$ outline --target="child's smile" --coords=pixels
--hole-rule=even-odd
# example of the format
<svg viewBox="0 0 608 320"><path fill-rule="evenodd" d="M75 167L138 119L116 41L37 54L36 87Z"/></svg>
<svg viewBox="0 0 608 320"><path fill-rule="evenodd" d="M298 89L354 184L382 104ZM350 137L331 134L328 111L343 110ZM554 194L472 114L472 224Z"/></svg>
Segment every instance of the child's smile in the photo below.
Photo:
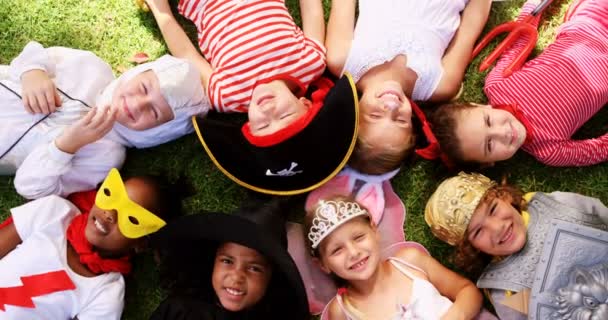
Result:
<svg viewBox="0 0 608 320"><path fill-rule="evenodd" d="M481 251L491 255L501 256L513 254L525 246L527 229L520 214L509 202L499 198L494 198L479 205L475 211L470 221L468 228L468 238L472 245Z"/></svg>
<svg viewBox="0 0 608 320"><path fill-rule="evenodd" d="M212 285L220 303L225 309L235 312L243 310L253 306L259 302L264 296L272 274L272 270L265 257L253 249L234 243L227 242L220 246L217 251L212 276Z"/></svg>
<svg viewBox="0 0 608 320"><path fill-rule="evenodd" d="M349 270L357 271L361 271L364 270L367 265L368 259L369 261L369 256L362 259L356 263L349 267Z"/></svg>
<svg viewBox="0 0 608 320"><path fill-rule="evenodd" d="M109 226L105 225L107 224L101 221L103 220L97 218L93 216L92 218L94 222L94 225L97 229L100 232L104 235L107 235L109 232Z"/></svg>
<svg viewBox="0 0 608 320"><path fill-rule="evenodd" d="M322 251L321 257L322 269L327 273L333 273L345 280L364 280L370 278L375 271L380 259L378 252L379 251L375 231L370 225L369 220L356 218L345 223L336 229L321 242L320 250Z"/></svg>

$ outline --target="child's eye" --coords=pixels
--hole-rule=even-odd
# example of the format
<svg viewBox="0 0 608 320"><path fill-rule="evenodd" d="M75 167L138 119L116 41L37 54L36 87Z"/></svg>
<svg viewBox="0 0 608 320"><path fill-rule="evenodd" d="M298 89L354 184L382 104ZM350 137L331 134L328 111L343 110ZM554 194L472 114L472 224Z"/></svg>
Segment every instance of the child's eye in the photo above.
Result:
<svg viewBox="0 0 608 320"><path fill-rule="evenodd" d="M498 203L494 202L491 207L490 212L490 216L494 215L496 206L498 205L496 204Z"/></svg>
<svg viewBox="0 0 608 320"><path fill-rule="evenodd" d="M477 238L479 235L481 231L481 229L479 228L477 229L476 229L473 235L474 238Z"/></svg>
<svg viewBox="0 0 608 320"><path fill-rule="evenodd" d="M226 264L232 264L232 261L229 259L225 258L221 258L220 261L221 263Z"/></svg>
<svg viewBox="0 0 608 320"><path fill-rule="evenodd" d="M373 113L369 116L373 119L379 119L381 116L380 115L376 113Z"/></svg>
<svg viewBox="0 0 608 320"><path fill-rule="evenodd" d="M356 236L355 239L357 241L363 240L365 236L365 234L360 234Z"/></svg>
<svg viewBox="0 0 608 320"><path fill-rule="evenodd" d="M294 113L287 113L285 114L284 114L279 118L282 119L286 118L292 115Z"/></svg>
<svg viewBox="0 0 608 320"><path fill-rule="evenodd" d="M493 142L491 138L489 140L488 138L487 145L487 149L488 153L491 153L493 148L493 143L491 142Z"/></svg>
<svg viewBox="0 0 608 320"><path fill-rule="evenodd" d="M491 121L489 115L485 115L485 120L487 127L491 127Z"/></svg>
<svg viewBox="0 0 608 320"><path fill-rule="evenodd" d="M142 86L142 90L144 91L144 94L147 94L148 92L146 87L142 82L141 88Z"/></svg>
<svg viewBox="0 0 608 320"><path fill-rule="evenodd" d="M249 270L257 273L263 273L264 269L262 267L254 265L250 266L249 265Z"/></svg>
<svg viewBox="0 0 608 320"><path fill-rule="evenodd" d="M159 114L157 110L153 108L152 108L155 120L159 120Z"/></svg>
<svg viewBox="0 0 608 320"><path fill-rule="evenodd" d="M331 255L335 255L339 253L341 251L342 247L338 247L336 248L331 251L330 252Z"/></svg>

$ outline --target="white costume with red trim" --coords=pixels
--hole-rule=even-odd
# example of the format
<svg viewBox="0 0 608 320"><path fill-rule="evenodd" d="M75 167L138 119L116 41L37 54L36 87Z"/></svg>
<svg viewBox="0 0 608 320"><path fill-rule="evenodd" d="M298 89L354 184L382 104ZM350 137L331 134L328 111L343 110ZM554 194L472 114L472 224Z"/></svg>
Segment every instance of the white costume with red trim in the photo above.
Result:
<svg viewBox="0 0 608 320"><path fill-rule="evenodd" d="M45 319L68 320L76 317L80 320L93 319L120 319L124 305L125 283L120 273L116 272L105 273L94 277L83 277L72 271L67 263L67 246L66 231L71 220L81 212L71 202L57 196L47 196L10 210L16 230L23 242L0 260L0 319ZM11 287L29 286L28 291L37 291L31 288L39 286L54 287L47 282L41 283L27 283L27 277L58 272L65 272L76 289L54 288L50 293L32 296L33 308L16 306L5 302L9 298L14 301L14 294L3 297Z"/></svg>

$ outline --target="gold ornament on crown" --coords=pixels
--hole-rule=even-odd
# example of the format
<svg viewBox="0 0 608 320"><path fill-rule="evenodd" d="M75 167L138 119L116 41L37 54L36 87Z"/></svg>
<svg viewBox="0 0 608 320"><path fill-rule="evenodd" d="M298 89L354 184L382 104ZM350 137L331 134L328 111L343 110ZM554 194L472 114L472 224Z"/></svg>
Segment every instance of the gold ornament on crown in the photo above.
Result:
<svg viewBox="0 0 608 320"><path fill-rule="evenodd" d="M456 176L444 180L439 186L428 201L425 210L425 221L431 228L431 230L436 237L451 245L455 245L462 241L471 218L480 201L488 189L496 185L494 181L480 174L475 173L471 174L461 172Z"/></svg>

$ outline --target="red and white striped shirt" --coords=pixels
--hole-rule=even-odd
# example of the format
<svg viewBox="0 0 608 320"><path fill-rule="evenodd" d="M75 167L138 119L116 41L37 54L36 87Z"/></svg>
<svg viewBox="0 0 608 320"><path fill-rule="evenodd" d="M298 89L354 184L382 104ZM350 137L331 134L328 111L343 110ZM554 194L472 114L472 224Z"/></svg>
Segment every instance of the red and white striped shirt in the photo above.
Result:
<svg viewBox="0 0 608 320"><path fill-rule="evenodd" d="M525 45L527 37L522 37L507 50L487 77L484 89L491 105L516 104L522 112L533 128L533 140L521 147L542 163L553 166L586 166L608 161L608 132L597 138L582 140L571 140L572 135L608 102L608 0L584 0L572 18L560 27L555 42L551 44L537 57L525 63L521 70L514 72L508 79L501 76L504 70ZM519 17L521 19L532 11L536 5L528 3L524 7ZM535 18L534 25L538 25L539 18Z"/></svg>
<svg viewBox="0 0 608 320"><path fill-rule="evenodd" d="M208 82L208 96L215 109L221 112L247 112L253 90L257 84L276 79L294 79L300 82L301 87L305 88L322 74L326 66L325 49L322 44L305 36L301 29L296 25L282 0L181 0L178 7L180 13L194 22L198 30L199 45L204 56L210 63L214 70Z"/></svg>

